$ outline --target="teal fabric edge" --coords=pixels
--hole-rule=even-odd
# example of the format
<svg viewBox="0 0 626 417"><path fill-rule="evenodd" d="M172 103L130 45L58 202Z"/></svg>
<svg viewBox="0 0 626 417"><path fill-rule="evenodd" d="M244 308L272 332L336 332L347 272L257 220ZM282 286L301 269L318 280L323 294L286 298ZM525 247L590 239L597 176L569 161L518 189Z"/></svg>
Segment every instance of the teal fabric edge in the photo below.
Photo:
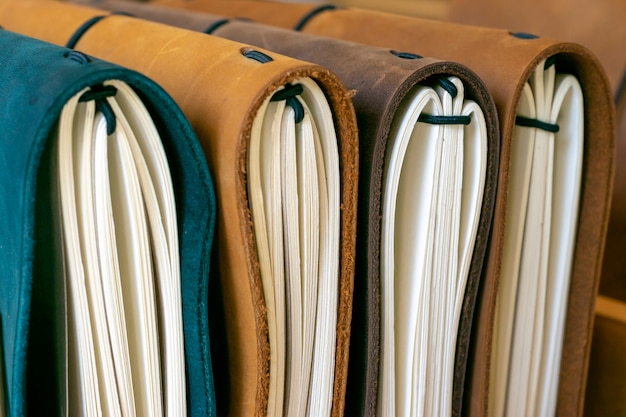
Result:
<svg viewBox="0 0 626 417"><path fill-rule="evenodd" d="M50 131L53 127L65 102L82 89L112 79L124 81L139 94L155 119L163 137L174 184L177 207L181 260L182 294L188 393L188 414L194 416L215 416L215 402L207 316L208 280L216 210L216 204L213 186L204 155L194 132L179 108L165 91L153 82L139 73L90 57L90 62L84 65L64 57L70 50L2 30L0 38L0 80L9 80L10 88L43 89L29 96L27 109L32 111L26 117L27 124L19 127L22 140L32 142L20 145L28 148L23 162L25 167L21 190L25 195L19 216L22 226L22 240L19 244L20 269L17 298L17 314L1 311L5 354L11 361L5 365L10 415L20 416L26 414L26 369L30 299L32 288L32 263L34 248L35 191L39 163ZM10 320L14 321L13 343L5 343L11 336L4 327ZM0 104L8 92L0 87ZM7 138L13 133L10 128L2 134ZM17 102L11 101L7 104L14 107Z"/></svg>

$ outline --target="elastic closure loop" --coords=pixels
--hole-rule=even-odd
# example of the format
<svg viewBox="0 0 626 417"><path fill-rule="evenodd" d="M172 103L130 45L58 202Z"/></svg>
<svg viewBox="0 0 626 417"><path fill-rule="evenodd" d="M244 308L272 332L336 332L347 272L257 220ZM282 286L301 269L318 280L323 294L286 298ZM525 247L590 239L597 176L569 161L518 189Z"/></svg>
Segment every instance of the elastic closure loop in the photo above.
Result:
<svg viewBox="0 0 626 417"><path fill-rule="evenodd" d="M471 116L446 116L438 115L420 114L418 121L424 123L438 125L469 125L471 122Z"/></svg>
<svg viewBox="0 0 626 417"><path fill-rule="evenodd" d="M509 32L510 35L520 39L530 40L539 38L539 36L532 34L524 32Z"/></svg>
<svg viewBox="0 0 626 417"><path fill-rule="evenodd" d="M423 58L422 56L415 54L407 52L401 52L394 50L390 50L390 53L400 58L407 59L419 59Z"/></svg>
<svg viewBox="0 0 626 417"><path fill-rule="evenodd" d="M332 10L336 10L337 6L329 4L325 4L313 9L303 16L299 22L294 26L294 31L301 31L304 27L312 18L321 13L325 11Z"/></svg>
<svg viewBox="0 0 626 417"><path fill-rule="evenodd" d="M89 19L82 24L73 34L68 41L66 45L67 48L74 49L76 45L82 36L93 26L101 20L108 16L115 15L122 15L131 17L135 17L132 14L124 12L113 12L107 15L95 16Z"/></svg>
<svg viewBox="0 0 626 417"><path fill-rule="evenodd" d="M273 61L273 59L268 55L262 52L249 48L242 48L241 53L246 57L257 61L261 63L265 63Z"/></svg>
<svg viewBox="0 0 626 417"><path fill-rule="evenodd" d="M535 128L549 132L556 133L560 131L559 125L545 122L539 120L517 115L516 117L515 124L519 126L526 127Z"/></svg>
<svg viewBox="0 0 626 417"><path fill-rule="evenodd" d="M230 19L220 19L213 23L202 32L206 34L211 34L220 27L230 22Z"/></svg>
<svg viewBox="0 0 626 417"><path fill-rule="evenodd" d="M446 78L439 78L436 80L436 84L437 84L447 92L455 99L458 94L458 90L456 86L453 82Z"/></svg>
<svg viewBox="0 0 626 417"><path fill-rule="evenodd" d="M117 90L114 86L95 85L89 90L82 94L78 102L85 102L94 100L96 105L96 110L101 112L105 118L107 126L107 135L110 135L114 133L116 128L116 118L112 108L107 99L107 97L116 96Z"/></svg>
<svg viewBox="0 0 626 417"><path fill-rule="evenodd" d="M295 114L294 117L296 123L300 123L303 119L304 115L304 109L301 103L297 98L303 91L302 85L298 84L291 85L287 84L284 88L276 92L269 100L273 102L284 100L286 100L287 105L288 105L293 109Z"/></svg>

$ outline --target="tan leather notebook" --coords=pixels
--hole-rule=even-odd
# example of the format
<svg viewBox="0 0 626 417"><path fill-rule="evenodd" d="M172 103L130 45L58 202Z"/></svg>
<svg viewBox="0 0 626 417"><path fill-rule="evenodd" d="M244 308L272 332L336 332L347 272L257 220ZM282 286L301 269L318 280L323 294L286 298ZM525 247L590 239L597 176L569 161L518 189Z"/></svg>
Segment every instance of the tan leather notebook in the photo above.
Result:
<svg viewBox="0 0 626 417"><path fill-rule="evenodd" d="M471 363L473 381L465 397L465 410L473 415L483 415L503 407L504 403L517 410L535 410L554 409L557 415L569 416L582 414L595 298L600 275L613 181L615 142L615 116L608 79L596 58L583 46L522 33L432 21L356 9L340 9L309 4L291 5L260 1L210 1L161 0L157 3L255 20L312 33L453 60L468 66L483 79L495 101L500 119L502 149L496 213L483 290L479 299L479 323ZM566 151L550 148L541 150L547 137L549 143L564 135L583 145L577 152L580 165L578 173L563 174L569 179L579 176L578 196L562 194L555 187L559 180L543 182L546 175L519 166L529 158L528 147L532 144L533 166L550 171ZM550 242L571 242L570 253L563 265L568 265L569 271L553 272L550 261L565 259L536 249L548 247L547 238L525 233L527 228L548 231L531 225L533 220L553 209L556 224L566 220L570 225L568 239L554 238ZM518 311L535 311L529 318L516 318L519 323L540 323L553 314L546 309L558 305L562 319L546 320L557 327L553 331L534 326L522 326L513 331L509 324ZM516 308L516 312L496 312L496 299L513 299L513 294L522 294L529 301ZM541 276L562 276L566 287L557 289L543 281L534 284L529 280ZM516 385L515 380L530 381L528 387L550 379L541 394ZM538 360L540 340L552 344L544 350L552 355ZM504 319L506 330L495 330L496 314ZM553 303L535 303L547 296L561 298ZM549 377L538 363L552 363ZM512 377L495 377L504 368L504 375L513 367ZM556 118L547 114L565 103ZM497 281L508 296L496 295ZM493 395L488 392L498 388L506 394ZM579 114L568 113L574 102ZM510 276L530 277L516 282ZM501 399L513 394L515 401ZM558 236L551 226L549 233ZM517 228L517 233L506 229Z"/></svg>
<svg viewBox="0 0 626 417"><path fill-rule="evenodd" d="M32 1L0 3L0 23L4 28L60 44L70 44L78 50L135 69L159 83L176 101L190 121L202 145L215 182L218 210L213 268L217 271L208 303L212 313L211 324L216 393L218 414L237 416L266 416L272 408L281 410L280 391L302 410L317 401L320 415L343 415L347 368L354 269L358 160L357 133L354 110L347 91L334 75L322 67L238 43L123 16L102 17L102 11L56 2ZM299 255L311 250L319 256ZM313 389L303 385L307 377ZM324 335L317 329L326 327Z"/></svg>

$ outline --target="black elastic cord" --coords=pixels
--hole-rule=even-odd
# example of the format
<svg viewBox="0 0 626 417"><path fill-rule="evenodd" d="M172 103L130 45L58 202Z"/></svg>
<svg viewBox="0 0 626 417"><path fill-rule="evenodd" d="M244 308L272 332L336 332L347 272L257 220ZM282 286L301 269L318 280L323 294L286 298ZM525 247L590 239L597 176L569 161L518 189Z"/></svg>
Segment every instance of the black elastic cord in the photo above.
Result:
<svg viewBox="0 0 626 417"><path fill-rule="evenodd" d="M108 15L103 15L101 16L95 16L88 20L83 23L73 34L68 41L66 45L67 48L74 49L76 45L85 32L98 22Z"/></svg>
<svg viewBox="0 0 626 417"><path fill-rule="evenodd" d="M330 10L336 10L337 6L329 4L325 4L327 5L322 5L315 8L310 11L304 16L301 19L294 27L294 31L301 31L308 22L314 17L320 13Z"/></svg>
<svg viewBox="0 0 626 417"><path fill-rule="evenodd" d="M438 115L420 114L418 121L423 123L441 125L469 125L471 122L471 116L444 116Z"/></svg>
<svg viewBox="0 0 626 417"><path fill-rule="evenodd" d="M109 97L115 96L118 90L114 86L108 85L107 86L101 85L96 85L89 90L82 94L80 98L79 97L79 102L84 102L94 100L100 100Z"/></svg>
<svg viewBox="0 0 626 417"><path fill-rule="evenodd" d="M107 15L95 16L89 19L82 24L73 34L68 41L66 45L67 48L74 49L76 45L80 39L85 33L88 30L94 25L104 18L113 15L123 15L133 17L133 15L125 12L113 12Z"/></svg>
<svg viewBox="0 0 626 417"><path fill-rule="evenodd" d="M422 56L415 54L407 52L401 52L394 50L390 50L390 54L391 53L396 56L405 59L419 59L423 58Z"/></svg>
<svg viewBox="0 0 626 417"><path fill-rule="evenodd" d="M287 105L289 105L294 111L294 118L296 123L300 123L303 119L304 115L304 109L301 103L296 97L302 93L303 89L302 85L298 84L291 85L287 84L284 88L276 92L269 100L273 102L277 101L286 100Z"/></svg>
<svg viewBox="0 0 626 417"><path fill-rule="evenodd" d="M556 62L556 55L554 55L547 58L544 65L544 70L546 70L552 66L554 66Z"/></svg>
<svg viewBox="0 0 626 417"><path fill-rule="evenodd" d="M89 90L83 93L79 99L79 102L83 102L95 100L96 106L96 110L101 112L105 118L107 126L107 135L113 134L116 128L116 118L112 108L106 98L116 96L117 90L114 86L95 85Z"/></svg>
<svg viewBox="0 0 626 417"><path fill-rule="evenodd" d="M453 82L448 79L444 77L440 77L442 78L437 78L431 81L427 81L426 83L430 85L437 85L447 91L452 97L452 98L456 98L457 94L459 94L459 90L456 87Z"/></svg>
<svg viewBox="0 0 626 417"><path fill-rule="evenodd" d="M211 34L217 29L222 26L226 24L231 20L229 19L223 18L225 19L220 19L213 23L204 30L203 33L207 34Z"/></svg>
<svg viewBox="0 0 626 417"><path fill-rule="evenodd" d="M538 36L533 34L522 32L509 32L509 34L517 38L522 39L529 40L538 38Z"/></svg>
<svg viewBox="0 0 626 417"><path fill-rule="evenodd" d="M245 48L241 50L241 51L244 56L248 58L253 59L261 63L265 63L273 61L273 59L268 55L262 52L252 49Z"/></svg>
<svg viewBox="0 0 626 417"><path fill-rule="evenodd" d="M557 133L560 129L558 125L541 121L537 119L534 119L518 115L516 117L515 124L519 126L535 128L549 132L553 133Z"/></svg>
<svg viewBox="0 0 626 417"><path fill-rule="evenodd" d="M303 91L302 85L298 84L291 85L287 84L284 88L276 92L269 101L278 101L283 100L300 95Z"/></svg>

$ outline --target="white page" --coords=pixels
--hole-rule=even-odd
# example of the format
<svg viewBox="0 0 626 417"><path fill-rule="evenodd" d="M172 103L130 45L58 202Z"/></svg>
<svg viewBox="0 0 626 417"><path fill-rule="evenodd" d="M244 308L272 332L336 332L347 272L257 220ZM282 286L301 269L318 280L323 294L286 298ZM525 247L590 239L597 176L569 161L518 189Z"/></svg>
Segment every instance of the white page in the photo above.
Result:
<svg viewBox="0 0 626 417"><path fill-rule="evenodd" d="M394 332L394 309L404 311L413 305L422 306L420 280L408 280L406 284L414 284L418 286L407 287L404 293L409 293L408 298L417 302L401 305L401 299L395 300L394 286L402 285L401 281L394 283L394 275L412 275L412 270L402 274L395 270L403 265L417 269L418 274L423 273L424 267L425 249L419 250L426 245L415 230L427 230L431 197L427 191L402 193L403 200L398 201L399 188L405 188L400 185L402 163L407 152L415 158L416 162L408 165L404 177L410 179L409 186L417 190L423 189L420 182L425 185L431 183L434 172L435 157L428 157L433 153L441 134L441 128L415 124L420 113L426 108L432 114L439 99L433 89L423 88L416 88L411 99L405 100L397 113L401 115L407 114L412 117L399 117L391 128L385 162L386 169L383 179L381 241L381 346L377 409L377 415L396 415L396 407L399 409L397 415L402 415L406 402L399 394L396 406L396 372L405 370L408 365L396 370L396 355L400 355L406 364L413 363L412 355L402 352L396 352L396 336ZM415 257L415 262L394 264L394 256L401 257L403 248L415 248L406 256ZM401 335L397 340L399 349L409 349L413 344L403 340ZM394 237L395 224L399 224L401 219L405 226L396 232ZM412 133L418 135L419 141L410 141ZM417 325L413 323L406 327L413 330ZM402 313L402 316L408 318L416 316ZM409 374L414 374L413 369L409 367ZM406 376L398 376L399 379L406 380ZM415 338L407 335L411 341Z"/></svg>
<svg viewBox="0 0 626 417"><path fill-rule="evenodd" d="M115 97L99 98L107 101L116 120L116 130L107 137L107 121L103 115L95 112L95 101L78 102L86 88L66 104L59 120L58 145L59 198L68 281L68 347L69 415L163 415L163 406L169 415L186 414L185 370L177 222L173 190L167 159L156 128L140 99L128 85L118 81L109 81L104 84L116 87Z"/></svg>
<svg viewBox="0 0 626 417"><path fill-rule="evenodd" d="M478 225L486 175L487 131L484 117L476 103L464 99L463 85L458 78L450 77L447 81L457 90L454 97L444 88L418 87L406 97L398 110L390 136L385 165L381 251L382 292L381 297L382 330L378 415L450 415L451 409L457 332L467 277ZM467 128L459 124L446 125L416 123L420 113L436 116L465 116L471 119Z"/></svg>
<svg viewBox="0 0 626 417"><path fill-rule="evenodd" d="M101 406L92 331L90 322L87 290L85 286L85 272L83 267L77 214L76 187L74 179L76 166L72 147L75 134L75 114L80 96L86 90L83 90L66 103L60 115L58 133L58 177L63 237L63 250L66 256L68 297L68 313L70 318L68 322L69 388L69 415L98 416L102 411ZM85 127L79 123L77 127L81 129L79 135Z"/></svg>
<svg viewBox="0 0 626 417"><path fill-rule="evenodd" d="M537 355L540 349L545 301L545 288L548 260L547 252L550 238L550 202L552 175L553 143L550 134L542 130L537 130L534 144L530 178L527 214L524 230L515 317L509 369L509 384L507 396L507 414L516 413L526 415L528 410L534 410L533 392L532 387L536 385L537 368ZM535 100L536 116L539 120L548 120L549 106L547 97L552 98L554 67L549 71L551 77L544 77L543 65L539 65L530 81Z"/></svg>
<svg viewBox="0 0 626 417"><path fill-rule="evenodd" d="M504 410L508 378L508 370L511 347L511 341L517 292L523 235L530 182L530 174L536 131L532 129L516 126L514 130L512 142L509 190L504 238L501 276L507 279L500 279L500 286L498 294L494 327L494 340L492 358L490 398L490 412L494 416L504 416ZM536 118L534 98L530 85L526 84L523 89L518 104L518 114L531 118Z"/></svg>
<svg viewBox="0 0 626 417"><path fill-rule="evenodd" d="M287 289L287 351L286 382L287 386L285 399L286 415L304 415L302 400L303 387L302 382L303 378L301 365L303 361L303 298L301 282L301 263L300 250L301 244L299 222L299 197L297 187L298 181L295 122L293 109L286 105L281 125L281 150L283 210L286 279Z"/></svg>
<svg viewBox="0 0 626 417"><path fill-rule="evenodd" d="M554 184L552 195L553 220L551 233L554 241L561 243L550 247L549 278L546 297L546 321L544 336L541 374L538 379L538 400L535 415L542 416L554 415L556 408L556 402L567 301L575 241L578 215L578 204L571 204L579 201L582 171L582 161L584 149L584 115L582 90L575 77L568 75L557 75L550 121L559 125L560 129L555 136Z"/></svg>
<svg viewBox="0 0 626 417"><path fill-rule="evenodd" d="M298 185L301 246L300 251L300 256L302 268L302 275L300 279L302 287L302 300L303 306L302 323L303 337L301 343L302 355L301 370L301 400L302 404L301 411L305 414L309 399L311 375L312 375L313 351L315 337L318 282L320 278L319 269L320 233L320 201L317 171L317 161L315 147L315 139L314 124L307 107L303 104L305 111L303 120L296 125L296 150L298 161Z"/></svg>
<svg viewBox="0 0 626 417"><path fill-rule="evenodd" d="M162 380L166 415L186 414L186 402L184 345L178 240L177 225L172 182L164 150L155 126L139 99L127 84L111 81L118 91L115 98L111 103L120 125L128 132L133 133L129 137L129 144L138 173L142 194L148 217L148 223L153 251L153 261L155 268L154 282L157 288L160 336Z"/></svg>
<svg viewBox="0 0 626 417"><path fill-rule="evenodd" d="M268 327L270 350L270 384L268 398L268 417L282 415L285 383L286 346L283 342L286 338L286 306L282 239L272 239L272 236L283 236L282 227L282 204L280 182L281 178L280 141L280 126L282 112L285 105L284 101L270 102L268 98L261 106L258 112L259 116L254 119L251 131L248 158L249 185L248 189L251 213L253 221L268 321Z"/></svg>
<svg viewBox="0 0 626 417"><path fill-rule="evenodd" d="M337 320L337 310L339 294L338 275L339 271L340 213L340 187L339 153L333 117L323 92L313 80L305 78L298 82L304 87L300 97L306 114L311 114L311 130L313 135L316 166L319 221L319 251L318 262L319 268L317 288L317 306L311 306L316 312L315 322L314 353L312 363L308 416L330 415L332 404L335 366L327 366L335 363Z"/></svg>
<svg viewBox="0 0 626 417"><path fill-rule="evenodd" d="M574 77L558 75L553 64L546 69L542 61L523 92L517 113L533 119L557 124L560 128L558 133L527 127L517 127L514 135L509 204L506 229L502 277L497 310L492 376L492 388L490 414L495 416L508 415L551 416L555 410L566 303L576 230L583 146L583 108L580 87ZM520 207L528 210L527 214L517 214Z"/></svg>
<svg viewBox="0 0 626 417"><path fill-rule="evenodd" d="M114 228L108 166L108 144L109 140L106 134L106 120L99 113L97 129L105 133L97 136L93 148L93 155L94 169L93 178L95 186L94 201L94 206L96 214L96 231L99 267L100 267L106 311L107 325L109 329L110 347L112 351L116 381L119 397L119 402L123 415L131 416L136 414L132 378L130 367L130 358L122 292L122 287L117 254L117 245Z"/></svg>
<svg viewBox="0 0 626 417"><path fill-rule="evenodd" d="M334 370L335 352L337 302L338 295L340 175L337 141L331 112L323 92L312 79L304 78L296 81L304 90L295 97L304 111L304 118L296 124L294 110L283 101L272 102L267 99L261 106L253 123L248 158L249 185L248 191L267 309L271 356L268 415L290 414L297 415L328 415L331 407Z"/></svg>
<svg viewBox="0 0 626 417"><path fill-rule="evenodd" d="M154 283L146 278L153 274L148 231L138 175L132 159L132 154L126 133L121 125L109 142L109 170L111 177L112 204L116 230L125 313L126 317L135 401L138 415L162 415L162 404L160 388L160 366L156 299Z"/></svg>
<svg viewBox="0 0 626 417"><path fill-rule="evenodd" d="M427 283L417 278L426 274L428 233L432 219L431 213L438 154L441 144L443 129L437 125L417 124L417 119L422 112L441 114L442 110L437 94L431 88L416 88L413 96L404 102L405 109L399 109L398 114L405 116L398 119L398 124L394 124L389 139L384 187L383 193L381 251L381 358L379 388L379 415L405 415L410 408L411 392L421 392L420 387L425 387L425 380L420 378L415 386L410 383L414 361L419 361L425 365L425 350L420 348L413 358L413 348L421 345L415 334L428 331L424 321L419 322L418 308L426 303L424 288ZM410 329L407 333L394 334L395 317L401 321L396 327ZM396 387L396 381L404 381L400 387Z"/></svg>
<svg viewBox="0 0 626 417"><path fill-rule="evenodd" d="M77 215L81 238L81 246L85 269L85 277L95 350L103 414L114 416L121 416L120 401L115 373L116 366L110 341L110 333L105 309L106 297L102 281L108 281L108 277L103 276L100 266L97 236L97 219L95 207L95 200L102 190L102 184L96 180L94 173L95 160L101 156L96 151L95 142L108 142L106 122L102 114L95 114L95 102L89 101L85 103L79 103L77 114L77 121L84 123L85 131L74 138L74 148L73 152L76 162L77 199ZM81 107L85 108L87 112L86 116L81 115Z"/></svg>
<svg viewBox="0 0 626 417"><path fill-rule="evenodd" d="M463 162L463 125L444 125L439 179L436 197L435 226L434 232L436 241L433 257L433 265L430 291L432 315L429 358L427 364L427 377L426 386L430 387L425 406L425 415L451 415L451 394L447 389L451 388L453 363L446 363L445 358L450 358L449 349L455 350L456 346L448 346L452 342L448 333L457 331L458 325L451 323L455 309L454 305L458 272L459 237ZM457 77L451 77L447 79L455 85L457 92L456 98L441 87L436 88L443 106L443 115L456 116L461 114L463 103L463 85Z"/></svg>

